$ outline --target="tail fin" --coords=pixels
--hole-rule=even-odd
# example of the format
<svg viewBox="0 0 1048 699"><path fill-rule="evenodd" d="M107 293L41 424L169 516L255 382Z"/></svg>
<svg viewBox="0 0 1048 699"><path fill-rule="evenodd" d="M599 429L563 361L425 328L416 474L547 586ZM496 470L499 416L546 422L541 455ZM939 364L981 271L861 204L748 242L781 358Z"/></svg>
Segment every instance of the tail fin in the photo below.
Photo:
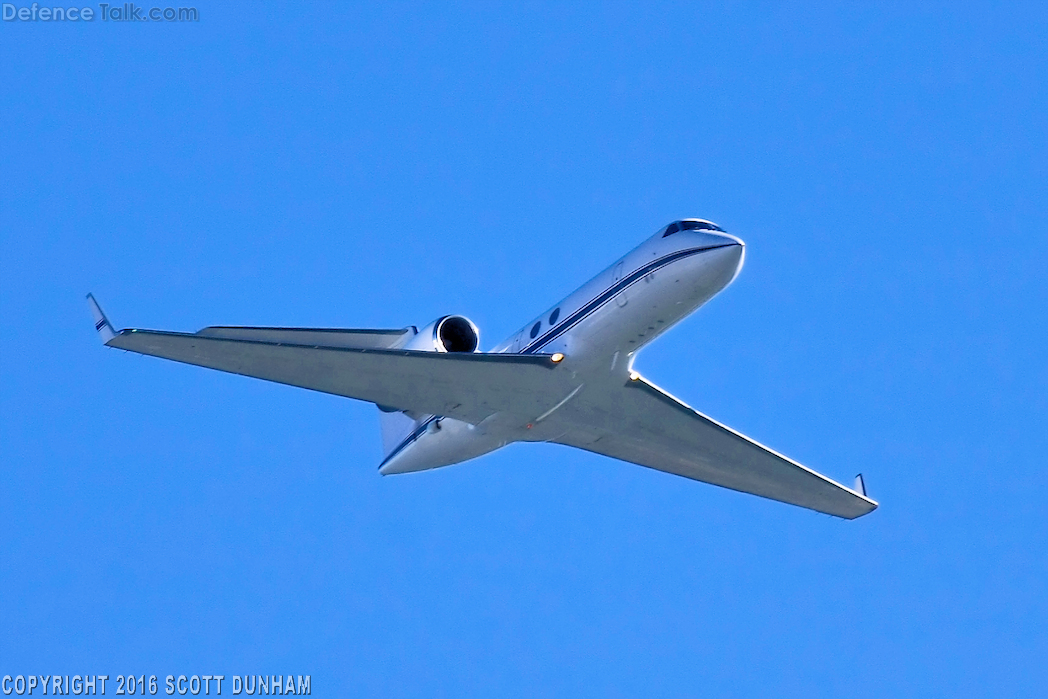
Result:
<svg viewBox="0 0 1048 699"><path fill-rule="evenodd" d="M417 421L401 411L383 406L378 406L379 411L379 420L382 440L383 454L383 459L389 456L413 431L417 425Z"/></svg>

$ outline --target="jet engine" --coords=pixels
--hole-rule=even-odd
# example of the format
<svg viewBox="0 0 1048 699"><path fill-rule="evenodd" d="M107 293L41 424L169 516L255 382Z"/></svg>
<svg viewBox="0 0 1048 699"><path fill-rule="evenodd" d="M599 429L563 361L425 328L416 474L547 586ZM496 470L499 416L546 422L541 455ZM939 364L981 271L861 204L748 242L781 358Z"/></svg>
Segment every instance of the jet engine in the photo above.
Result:
<svg viewBox="0 0 1048 699"><path fill-rule="evenodd" d="M479 330L467 317L456 315L449 315L439 318L423 328L404 345L404 349L450 353L464 352L470 353L479 351Z"/></svg>

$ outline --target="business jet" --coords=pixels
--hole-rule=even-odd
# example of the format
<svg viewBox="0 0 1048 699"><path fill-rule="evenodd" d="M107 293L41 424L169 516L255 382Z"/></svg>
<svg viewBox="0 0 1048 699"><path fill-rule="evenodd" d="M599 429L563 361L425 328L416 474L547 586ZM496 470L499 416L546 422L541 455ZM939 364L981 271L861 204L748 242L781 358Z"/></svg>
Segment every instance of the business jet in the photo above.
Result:
<svg viewBox="0 0 1048 699"><path fill-rule="evenodd" d="M643 378L632 366L639 351L734 281L744 263L745 243L706 219L674 221L488 352L481 351L478 327L463 315L444 315L422 328L368 329L214 326L192 333L131 329L115 330L92 295L87 296L97 330L106 346L374 403L378 407L385 454L378 471L384 475L422 471L470 460L514 442L551 442L574 447L677 475L851 520L869 513L879 505L868 497L861 473L851 489L770 449L699 412Z"/></svg>

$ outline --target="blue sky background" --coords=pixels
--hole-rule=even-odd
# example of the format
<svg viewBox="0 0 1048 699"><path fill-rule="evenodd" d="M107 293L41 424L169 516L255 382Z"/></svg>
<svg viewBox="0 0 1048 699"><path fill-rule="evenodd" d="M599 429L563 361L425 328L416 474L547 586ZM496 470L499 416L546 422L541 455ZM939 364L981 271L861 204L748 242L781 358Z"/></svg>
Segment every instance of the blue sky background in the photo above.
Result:
<svg viewBox="0 0 1048 699"><path fill-rule="evenodd" d="M887 5L829 10L792 5L385 4L378 10L317 3L244 9L202 3L197 24L2 23L0 40L0 674L311 674L314 694L394 697L545 696L1023 697L1040 695L1048 642L1048 517L1045 513L1048 404L1048 187L1048 15L1042 5ZM846 483L860 470L881 509L851 523L559 447L520 444L462 466L382 479L376 410L360 403L100 348L82 296L93 290L116 325L192 331L211 323L402 327L455 311L475 320L489 348L673 218L707 216L748 242L747 265L734 285L642 354L636 368L698 409Z"/></svg>

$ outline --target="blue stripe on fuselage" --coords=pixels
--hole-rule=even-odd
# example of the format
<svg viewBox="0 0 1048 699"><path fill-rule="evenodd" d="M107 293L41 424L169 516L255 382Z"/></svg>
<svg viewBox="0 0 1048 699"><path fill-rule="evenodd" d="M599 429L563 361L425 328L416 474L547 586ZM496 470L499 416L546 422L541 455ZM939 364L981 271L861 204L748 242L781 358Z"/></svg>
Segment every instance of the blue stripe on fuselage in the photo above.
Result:
<svg viewBox="0 0 1048 699"><path fill-rule="evenodd" d="M518 352L522 354L532 354L562 335L612 299L622 291L638 281L648 274L679 260L707 251L735 245L735 242L726 244L681 250L653 261L639 268L621 279L552 328Z"/></svg>

